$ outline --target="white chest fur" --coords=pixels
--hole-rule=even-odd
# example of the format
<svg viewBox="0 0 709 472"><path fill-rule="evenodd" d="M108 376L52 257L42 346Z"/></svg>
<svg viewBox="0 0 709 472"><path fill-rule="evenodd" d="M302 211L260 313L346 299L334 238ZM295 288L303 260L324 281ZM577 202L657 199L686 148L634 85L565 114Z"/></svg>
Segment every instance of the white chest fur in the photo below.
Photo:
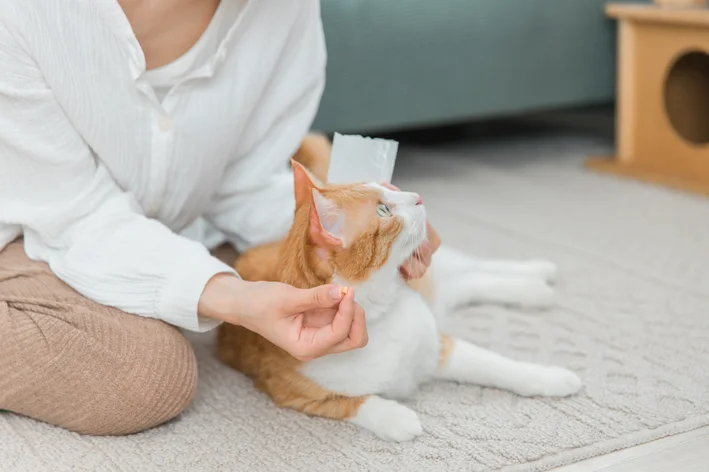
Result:
<svg viewBox="0 0 709 472"><path fill-rule="evenodd" d="M301 372L324 388L350 396L379 394L392 398L406 397L413 393L421 383L431 379L437 364L440 350L440 340L434 317L420 295L398 281L393 285L370 280L365 286L357 287L356 298L367 314L368 344L362 349L328 356L309 362L302 367Z"/></svg>

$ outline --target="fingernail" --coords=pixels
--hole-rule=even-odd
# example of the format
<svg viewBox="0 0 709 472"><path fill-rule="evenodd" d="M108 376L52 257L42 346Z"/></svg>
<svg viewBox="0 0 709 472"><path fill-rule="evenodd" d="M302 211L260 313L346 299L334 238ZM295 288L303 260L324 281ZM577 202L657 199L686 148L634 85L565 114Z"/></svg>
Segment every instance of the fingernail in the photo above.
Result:
<svg viewBox="0 0 709 472"><path fill-rule="evenodd" d="M340 300L346 292L342 291L347 289L344 288L334 287L332 288L331 288L329 292L330 296L333 300Z"/></svg>

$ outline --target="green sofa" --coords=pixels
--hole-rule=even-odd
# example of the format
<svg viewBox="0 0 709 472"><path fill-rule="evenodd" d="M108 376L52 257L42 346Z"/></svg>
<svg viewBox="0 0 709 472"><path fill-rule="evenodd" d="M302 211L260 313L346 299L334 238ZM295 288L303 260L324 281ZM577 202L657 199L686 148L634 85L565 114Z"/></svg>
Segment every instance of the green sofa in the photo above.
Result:
<svg viewBox="0 0 709 472"><path fill-rule="evenodd" d="M603 13L604 0L322 0L322 13L328 49L328 82L314 128L323 131L387 131L508 115L522 112L612 101L614 94L615 51L615 26Z"/></svg>

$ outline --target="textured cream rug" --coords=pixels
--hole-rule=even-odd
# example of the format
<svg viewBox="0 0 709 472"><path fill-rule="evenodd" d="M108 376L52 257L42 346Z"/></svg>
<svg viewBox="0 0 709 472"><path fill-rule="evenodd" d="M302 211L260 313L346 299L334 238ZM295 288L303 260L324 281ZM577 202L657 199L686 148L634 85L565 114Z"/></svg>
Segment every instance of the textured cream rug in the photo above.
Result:
<svg viewBox="0 0 709 472"><path fill-rule="evenodd" d="M490 307L470 308L452 320L460 335L516 358L565 365L579 373L586 385L580 396L568 399L523 399L501 391L451 384L429 385L410 403L421 415L426 435L409 444L388 444L357 428L276 409L243 378L220 365L211 356L209 335L193 338L201 366L201 391L193 406L177 421L147 433L123 438L82 437L8 414L0 414L0 469L4 471L297 471L362 470L539 471L709 424L709 201L585 172L580 165L586 154L607 151L607 142L592 137L560 135L425 149L403 146L395 183L421 192L433 219L447 243L480 255L500 257L545 257L556 261L562 269L557 307L549 312L525 313Z"/></svg>

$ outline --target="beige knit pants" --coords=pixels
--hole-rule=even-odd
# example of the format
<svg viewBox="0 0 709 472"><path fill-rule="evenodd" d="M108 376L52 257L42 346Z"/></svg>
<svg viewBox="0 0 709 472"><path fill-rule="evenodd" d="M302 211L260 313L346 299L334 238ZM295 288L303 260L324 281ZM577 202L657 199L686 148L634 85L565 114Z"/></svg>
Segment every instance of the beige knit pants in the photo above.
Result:
<svg viewBox="0 0 709 472"><path fill-rule="evenodd" d="M134 433L156 426L177 416L190 402L196 391L197 369L193 350L183 335L175 328L161 321L143 318L97 304L83 297L55 277L46 264L32 261L26 257L21 242L13 242L0 253L0 409L24 415L81 433L97 435L114 435Z"/></svg>

